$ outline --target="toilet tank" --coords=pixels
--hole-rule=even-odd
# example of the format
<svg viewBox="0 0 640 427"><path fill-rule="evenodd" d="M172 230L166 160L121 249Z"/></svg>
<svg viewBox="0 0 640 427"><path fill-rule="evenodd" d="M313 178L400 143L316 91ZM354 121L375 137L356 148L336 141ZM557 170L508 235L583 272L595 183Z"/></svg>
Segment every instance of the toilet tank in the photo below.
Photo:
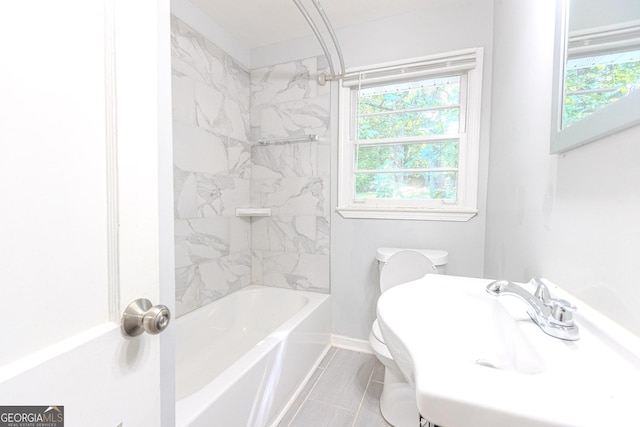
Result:
<svg viewBox="0 0 640 427"><path fill-rule="evenodd" d="M439 274L446 274L448 259L448 252L444 250L423 249L401 248L377 248L376 258L378 262L379 271L381 271L388 259L397 253L403 251L414 251L419 253L428 258L436 268Z"/></svg>

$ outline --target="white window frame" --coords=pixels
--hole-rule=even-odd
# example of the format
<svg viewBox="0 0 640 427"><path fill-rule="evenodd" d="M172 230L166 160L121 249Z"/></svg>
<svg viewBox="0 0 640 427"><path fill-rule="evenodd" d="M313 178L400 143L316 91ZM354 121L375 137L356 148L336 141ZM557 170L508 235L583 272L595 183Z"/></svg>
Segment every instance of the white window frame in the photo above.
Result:
<svg viewBox="0 0 640 427"><path fill-rule="evenodd" d="M345 218L398 219L452 221L468 221L477 214L478 172L483 56L483 48L474 48L459 51L396 62L381 64L354 70L348 70L339 89L339 115L338 204L337 211ZM367 201L355 201L355 144L351 137L355 131L353 103L357 101L357 88L373 84L379 85L401 81L415 80L453 75L462 74L461 85L461 95L458 178L458 196L456 201L425 201L421 202L375 199ZM446 139L447 135L441 135L438 139Z"/></svg>

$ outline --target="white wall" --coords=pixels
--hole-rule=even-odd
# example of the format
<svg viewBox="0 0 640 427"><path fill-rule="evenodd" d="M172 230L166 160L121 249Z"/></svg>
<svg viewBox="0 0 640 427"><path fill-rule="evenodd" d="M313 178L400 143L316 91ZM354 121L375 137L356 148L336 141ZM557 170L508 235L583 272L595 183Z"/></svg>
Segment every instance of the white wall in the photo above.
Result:
<svg viewBox="0 0 640 427"><path fill-rule="evenodd" d="M485 254L485 276L525 282L533 276L544 276L567 290L636 334L640 334L640 286L636 286L640 275L640 224L637 219L640 208L640 170L636 159L640 158L640 127L633 128L558 156L549 154L549 142L551 91L552 41L554 21L553 2L524 2L517 0L501 0L494 7L494 59L489 190Z"/></svg>

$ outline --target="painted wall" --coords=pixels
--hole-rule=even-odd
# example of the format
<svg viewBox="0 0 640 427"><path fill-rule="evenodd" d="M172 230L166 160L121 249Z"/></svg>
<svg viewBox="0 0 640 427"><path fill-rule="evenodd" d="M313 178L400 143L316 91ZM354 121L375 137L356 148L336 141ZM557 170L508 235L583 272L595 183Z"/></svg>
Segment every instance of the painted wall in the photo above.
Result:
<svg viewBox="0 0 640 427"><path fill-rule="evenodd" d="M490 169L485 256L485 276L526 282L533 276L546 277L636 334L640 334L640 288L638 280L640 276L640 223L637 218L640 207L640 170L636 159L640 158L640 127L635 127L560 155L549 155L549 140L553 49L552 44L554 20L553 2L522 2L518 0L496 0L494 12L494 88L492 104Z"/></svg>
<svg viewBox="0 0 640 427"><path fill-rule="evenodd" d="M443 249L449 252L448 273L476 277L482 276L484 244L486 179L487 171L491 68L492 1L456 2L430 10L425 8L421 13L394 17L342 31L339 37L344 50L344 55L353 67L479 46L485 48L485 58L480 148L479 197L479 215L467 222L447 222L392 220L345 219L335 212L337 187L333 187L332 212L331 278L333 317L333 330L335 334L366 340L376 314L375 309L379 295L378 274L375 252L378 247L398 247ZM333 177L337 177L337 155L334 150Z"/></svg>
<svg viewBox="0 0 640 427"><path fill-rule="evenodd" d="M182 315L249 284L251 280L250 219L235 217L235 208L250 206L251 165L250 124L250 73L217 46L173 15L171 22L172 40L172 70L175 220L176 279L176 316Z"/></svg>

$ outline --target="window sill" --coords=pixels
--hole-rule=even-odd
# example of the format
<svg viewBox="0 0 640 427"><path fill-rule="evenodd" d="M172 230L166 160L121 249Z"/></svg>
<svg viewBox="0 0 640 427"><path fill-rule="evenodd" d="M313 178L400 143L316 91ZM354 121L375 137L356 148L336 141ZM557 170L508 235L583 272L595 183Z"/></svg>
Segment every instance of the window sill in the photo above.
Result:
<svg viewBox="0 0 640 427"><path fill-rule="evenodd" d="M412 209L390 208L386 209L382 208L360 207L338 207L337 210L342 217L349 219L385 219L408 220L443 221L461 222L465 222L477 215L478 211L470 209Z"/></svg>

